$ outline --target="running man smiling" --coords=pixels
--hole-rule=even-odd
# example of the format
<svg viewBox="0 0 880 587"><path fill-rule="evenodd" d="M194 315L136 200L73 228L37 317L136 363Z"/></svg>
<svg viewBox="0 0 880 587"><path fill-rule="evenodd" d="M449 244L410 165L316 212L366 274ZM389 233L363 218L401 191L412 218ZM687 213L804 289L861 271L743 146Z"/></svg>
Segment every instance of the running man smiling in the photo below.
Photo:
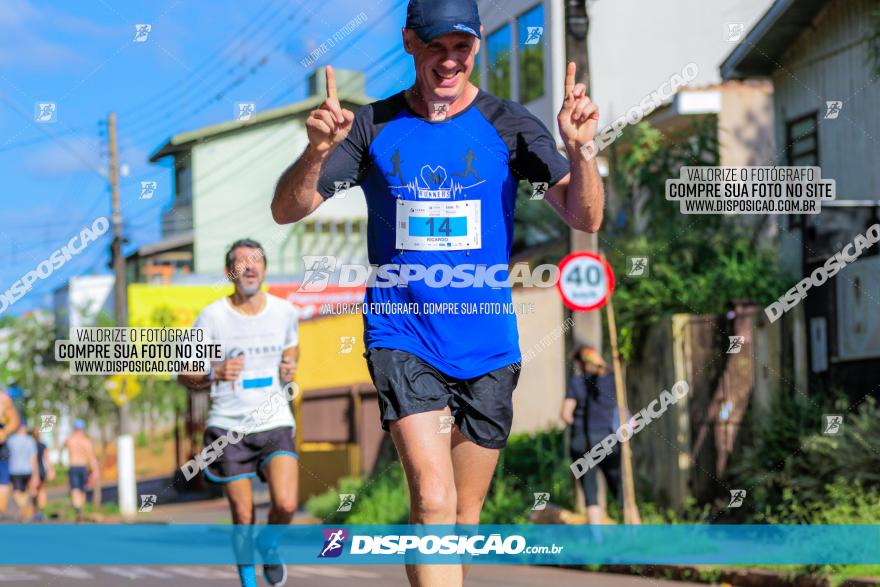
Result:
<svg viewBox="0 0 880 587"><path fill-rule="evenodd" d="M263 569L265 581L272 586L285 585L288 572L278 552L278 545L283 527L290 523L297 508L298 464L293 439L295 422L286 399L280 409L264 410L272 399L288 398L287 385L293 382L299 355L297 314L292 305L261 290L266 273L267 264L263 246L250 239L241 239L232 244L226 256L227 277L235 286L235 292L205 307L197 317L194 328L204 328L210 341L222 344L227 359L214 365L208 373L181 373L177 379L189 389L210 389L211 404L204 436L204 447L224 437L231 438L242 431L238 441L229 443L205 471L208 480L223 485L236 528L235 545L237 551L249 554L252 542L251 525L256 524L252 479L259 476L269 487L271 505L267 525L256 538L256 544L264 562ZM256 587L256 572L253 564L238 564L241 587ZM248 425L253 414L259 415L255 424Z"/></svg>
<svg viewBox="0 0 880 587"><path fill-rule="evenodd" d="M307 120L309 143L302 155L280 177L271 208L277 223L297 222L309 215L334 193L335 181L362 186L368 204L368 257L373 265L406 264L421 266L509 265L517 184L521 180L549 183L545 198L571 228L596 233L602 221L603 193L597 166L579 153L595 135L599 113L582 84L575 84L575 65L569 63L558 124L569 160L559 153L551 132L523 106L491 95L469 83L480 44L482 29L475 0L410 0L402 36L404 47L414 60L416 83L406 90L352 112L340 106L332 68L327 68L327 99ZM364 312L368 366L379 395L382 426L390 431L405 470L411 494L411 522L419 524L477 524L501 448L506 444L512 422L512 396L520 370L506 368L521 360L515 316L503 313L474 315L377 314ZM431 288L423 281L411 281L404 287L368 288L365 301L370 304L493 303L503 306L511 301L511 289L483 287ZM464 569L455 565L407 566L411 585L462 585ZM439 433L450 416L455 421L450 433Z"/></svg>

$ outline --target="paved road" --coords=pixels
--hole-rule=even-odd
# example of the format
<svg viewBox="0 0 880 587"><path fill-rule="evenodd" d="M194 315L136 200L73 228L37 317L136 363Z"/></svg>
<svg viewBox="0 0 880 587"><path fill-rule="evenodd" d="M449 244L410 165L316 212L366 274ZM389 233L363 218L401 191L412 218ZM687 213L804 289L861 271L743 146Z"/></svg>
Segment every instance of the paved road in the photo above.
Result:
<svg viewBox="0 0 880 587"><path fill-rule="evenodd" d="M152 566L22 567L0 567L0 585L44 586L51 587L117 587L121 585L136 587L167 587L176 585L197 586L201 584L223 587L235 587L239 585L234 569L229 567L203 566ZM696 587L696 583L676 583L632 576L585 572L547 567L535 567L474 565L466 583L467 587L585 587L647 587L651 585L689 586ZM292 565L288 567L290 579L287 585L299 587L350 587L354 584L370 587L407 585L402 568L393 566L308 566Z"/></svg>
<svg viewBox="0 0 880 587"><path fill-rule="evenodd" d="M236 570L230 566L102 566L0 566L0 586L95 587L167 587L180 585L195 586L202 584L223 587L238 587ZM551 567L473 565L467 581L467 587L647 587L652 585L689 586L696 587L700 584L662 581L635 576L594 573ZM353 566L289 565L289 585L299 587L350 587L354 584L367 587L406 586L405 574L401 566L369 565ZM230 518L226 502L223 498L183 503L158 504L152 512L138 514L138 522L167 523L194 523L201 524L228 523ZM260 521L265 520L268 496L261 491L257 496L257 516ZM293 523L316 522L303 513L297 515ZM0 525L0 547L4 526Z"/></svg>

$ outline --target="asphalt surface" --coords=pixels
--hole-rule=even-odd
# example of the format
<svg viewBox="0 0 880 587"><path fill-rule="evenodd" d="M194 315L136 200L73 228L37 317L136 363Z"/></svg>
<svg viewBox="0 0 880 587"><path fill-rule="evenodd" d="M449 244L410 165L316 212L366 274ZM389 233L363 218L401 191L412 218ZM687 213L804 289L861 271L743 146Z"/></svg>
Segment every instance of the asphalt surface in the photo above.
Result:
<svg viewBox="0 0 880 587"><path fill-rule="evenodd" d="M221 587L237 587L239 583L234 569L230 567L202 566L124 566L46 567L20 566L16 567L0 567L0 585L68 587L94 585L100 587L134 586L139 587L166 587L174 585L213 585ZM653 585L695 586L699 584L663 581L635 576L594 573L548 567L535 567L474 565L467 579L466 587L581 587L585 586L606 587L645 587ZM350 587L354 584L368 586L408 586L402 567L378 565L350 566L314 566L290 565L287 585L291 587Z"/></svg>
<svg viewBox="0 0 880 587"><path fill-rule="evenodd" d="M180 565L132 566L0 566L0 587L9 585L63 587L82 587L92 585L99 587L162 587L203 584L224 587L237 587L239 583L235 568L231 566ZM466 582L467 587L584 587L645 587L651 585L696 586L701 584L665 581L637 576L597 573L551 567L508 565L473 565ZM408 586L403 568L399 566L375 565L345 566L315 565L288 565L288 587L303 587L400 586ZM230 522L227 500L220 498L183 503L158 503L152 512L138 514L137 522L156 523L222 524ZM258 489L255 496L258 521L265 521L268 495ZM318 521L299 514L293 523L313 523ZM0 524L0 549L3 541L3 526ZM262 582L261 570L258 566L258 581ZM9 514L15 515L15 508L11 505Z"/></svg>

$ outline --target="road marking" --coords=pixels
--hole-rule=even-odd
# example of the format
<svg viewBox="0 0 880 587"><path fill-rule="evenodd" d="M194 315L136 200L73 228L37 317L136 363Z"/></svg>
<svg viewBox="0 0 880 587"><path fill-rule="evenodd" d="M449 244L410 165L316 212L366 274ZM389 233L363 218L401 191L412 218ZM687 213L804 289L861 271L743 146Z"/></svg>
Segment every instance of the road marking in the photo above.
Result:
<svg viewBox="0 0 880 587"><path fill-rule="evenodd" d="M223 569L200 566L175 566L173 567L163 567L164 570L182 575L188 577L196 579L238 579L237 573Z"/></svg>
<svg viewBox="0 0 880 587"><path fill-rule="evenodd" d="M306 566L297 565L293 566L288 566L288 569L309 575L336 578L347 578L351 577L368 578L378 578L379 575L362 571L358 571L350 569L340 569L327 566Z"/></svg>
<svg viewBox="0 0 880 587"><path fill-rule="evenodd" d="M46 566L27 571L19 570L14 567L0 567L0 582L31 581L45 580L45 575L74 580L100 581L100 574L103 573L131 580L144 579L174 579L178 576L202 580L237 579L238 575L227 567L201 566L114 566L88 567L91 573L84 568L75 566L63 567ZM288 569L290 577L305 578L311 577L377 579L382 577L378 574L354 569L343 569L326 566L289 565Z"/></svg>
<svg viewBox="0 0 880 587"><path fill-rule="evenodd" d="M24 572L17 571L14 567L7 567L0 575L0 582L11 581L39 581L42 577Z"/></svg>
<svg viewBox="0 0 880 587"><path fill-rule="evenodd" d="M104 566L100 568L105 572L123 577L129 579L136 579L148 577L151 578L160 578L162 579L173 578L173 576L155 569L141 566L120 566L114 567L108 566Z"/></svg>
<svg viewBox="0 0 880 587"><path fill-rule="evenodd" d="M55 576L74 579L91 579L94 577L84 569L77 567L40 567L39 571L47 573Z"/></svg>

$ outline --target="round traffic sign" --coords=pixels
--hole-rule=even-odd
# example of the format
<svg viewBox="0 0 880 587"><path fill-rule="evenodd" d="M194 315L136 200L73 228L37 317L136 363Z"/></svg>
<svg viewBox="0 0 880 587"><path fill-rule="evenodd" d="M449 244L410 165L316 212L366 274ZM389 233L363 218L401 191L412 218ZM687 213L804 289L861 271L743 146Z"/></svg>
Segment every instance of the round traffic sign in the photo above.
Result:
<svg viewBox="0 0 880 587"><path fill-rule="evenodd" d="M605 305L614 288L615 282L611 267L601 256L596 253L584 251L570 253L559 263L559 279L557 283L557 287L564 303L568 308L574 311L589 311L598 309Z"/></svg>

